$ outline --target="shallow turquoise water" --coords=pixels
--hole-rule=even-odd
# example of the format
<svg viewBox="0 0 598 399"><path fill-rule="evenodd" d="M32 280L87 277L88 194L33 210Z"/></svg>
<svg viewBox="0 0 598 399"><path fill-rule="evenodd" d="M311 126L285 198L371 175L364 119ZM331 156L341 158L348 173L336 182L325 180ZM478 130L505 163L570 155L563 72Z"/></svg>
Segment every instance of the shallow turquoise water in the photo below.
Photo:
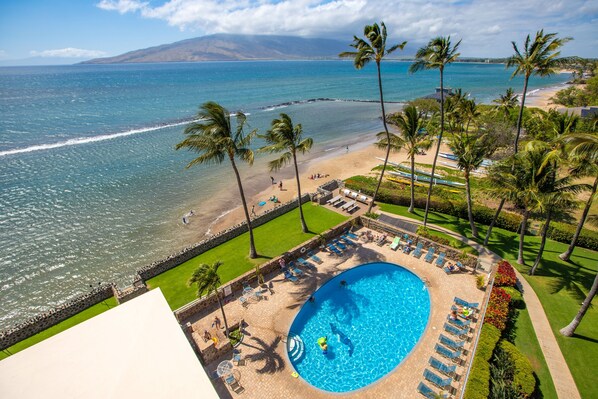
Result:
<svg viewBox="0 0 598 399"><path fill-rule="evenodd" d="M363 265L342 273L332 279L314 293L314 302L306 302L292 323L288 339L289 358L300 376L313 386L330 392L348 392L367 386L390 372L407 357L422 335L428 322L430 311L430 301L428 292L422 280L405 268L388 263L373 263ZM324 355L317 342L318 338L327 336L328 350ZM341 286L341 281L346 281L346 286Z"/></svg>

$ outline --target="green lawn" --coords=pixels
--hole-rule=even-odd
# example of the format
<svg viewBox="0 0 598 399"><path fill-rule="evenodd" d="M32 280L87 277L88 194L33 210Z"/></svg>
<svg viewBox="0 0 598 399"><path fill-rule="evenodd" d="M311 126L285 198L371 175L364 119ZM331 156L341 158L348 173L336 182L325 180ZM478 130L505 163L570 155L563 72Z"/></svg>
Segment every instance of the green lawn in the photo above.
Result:
<svg viewBox="0 0 598 399"><path fill-rule="evenodd" d="M310 239L319 233L323 232L348 219L348 217L322 207L308 203L303 205L303 209L307 225L310 229L310 233L302 233L299 216L299 210L295 209L261 226L254 229L254 233L256 249L260 256L252 261L248 256L249 248L249 241L247 232L186 262L147 281L150 289L160 287L170 306L174 310L196 299L196 287L187 287L187 282L195 269L202 263L212 263L218 260L224 263L218 271L223 284L253 269L256 264L261 264Z"/></svg>
<svg viewBox="0 0 598 399"><path fill-rule="evenodd" d="M536 256L541 237L527 236L524 243L524 258L527 266L517 265L518 237L515 233L494 227L489 244L490 249L507 260L523 274L538 296L543 306L555 335L582 397L587 398L598 397L598 385L594 384L595 376L594 370L598 369L598 311L595 307L588 310L574 337L568 338L561 336L558 331L572 320L589 290L598 271L598 253L580 248L576 248L571 263L562 262L557 256L566 250L567 244L547 240L544 258L535 276L528 276L527 273ZM431 212L429 216L429 222L446 228L471 238L471 234L468 221L452 216ZM424 212L418 209L415 214L409 214L406 207L382 205L380 209L421 220ZM486 226L477 224L483 238L487 230Z"/></svg>
<svg viewBox="0 0 598 399"><path fill-rule="evenodd" d="M5 351L0 352L0 360L5 358L12 354L16 353L46 339L63 331L84 321L104 312L109 309L117 306L116 298L112 297L104 301L99 303L43 331L10 347Z"/></svg>
<svg viewBox="0 0 598 399"><path fill-rule="evenodd" d="M534 371L538 377L540 390L544 399L558 399L551 376L537 338L534 331L527 309L522 309L519 313L516 324L516 332L515 345L530 361Z"/></svg>

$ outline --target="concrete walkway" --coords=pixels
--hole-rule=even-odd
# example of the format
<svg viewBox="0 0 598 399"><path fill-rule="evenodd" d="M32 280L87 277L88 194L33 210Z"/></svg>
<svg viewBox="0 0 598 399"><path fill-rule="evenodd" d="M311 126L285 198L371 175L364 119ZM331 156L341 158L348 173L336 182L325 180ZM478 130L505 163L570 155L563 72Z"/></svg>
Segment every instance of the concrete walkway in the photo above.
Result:
<svg viewBox="0 0 598 399"><path fill-rule="evenodd" d="M544 356L556 390L557 394L559 398L575 399L581 398L574 380L554 335L540 301L536 294L525 278L515 269L515 272L523 288L523 295L530 318ZM477 250L479 254L479 261L482 268L486 271L490 271L492 265L501 260L502 258L482 245L443 227L431 224L428 224L429 227L443 232L462 242L466 243ZM422 222L412 219L379 211L382 214L419 225L423 225Z"/></svg>

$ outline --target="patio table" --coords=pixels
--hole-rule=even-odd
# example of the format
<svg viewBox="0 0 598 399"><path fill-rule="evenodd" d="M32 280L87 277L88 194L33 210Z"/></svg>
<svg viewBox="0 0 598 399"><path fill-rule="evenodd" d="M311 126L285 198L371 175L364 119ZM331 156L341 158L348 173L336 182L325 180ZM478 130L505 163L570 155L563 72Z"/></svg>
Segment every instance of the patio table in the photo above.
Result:
<svg viewBox="0 0 598 399"><path fill-rule="evenodd" d="M234 366L231 360L224 360L226 361L222 361L217 367L216 371L218 376L220 377L224 377L229 375L232 374L232 373Z"/></svg>

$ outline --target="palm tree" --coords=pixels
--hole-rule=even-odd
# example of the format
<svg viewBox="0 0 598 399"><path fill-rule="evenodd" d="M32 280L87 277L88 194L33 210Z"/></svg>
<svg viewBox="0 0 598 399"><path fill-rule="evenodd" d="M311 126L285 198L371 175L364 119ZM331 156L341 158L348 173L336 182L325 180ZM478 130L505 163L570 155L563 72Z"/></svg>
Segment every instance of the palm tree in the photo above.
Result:
<svg viewBox="0 0 598 399"><path fill-rule="evenodd" d="M226 336L228 337L229 333L229 329L226 316L218 290L221 284L220 277L217 272L222 263L221 261L216 261L213 265L205 264L200 264L191 277L188 282L189 287L190 286L197 283L197 297L201 298L205 292L208 295L214 293L216 297L221 310L224 323Z"/></svg>
<svg viewBox="0 0 598 399"><path fill-rule="evenodd" d="M435 172L436 165L444 131L444 84L443 77L445 66L455 61L460 54L457 50L462 40L459 40L453 47L451 44L450 36L446 37L437 37L431 40L426 46L419 49L416 54L416 61L410 66L409 71L412 73L426 69L438 69L440 73L440 92L441 96L440 107L441 120L440 125L440 131L435 156L433 162L431 174L433 176ZM433 179L430 179L427 196L425 213L424 218L424 228L427 224L429 206L433 183Z"/></svg>
<svg viewBox="0 0 598 399"><path fill-rule="evenodd" d="M364 35L366 40L354 36L353 42L350 46L358 51L344 52L338 55L341 57L353 58L355 68L359 70L365 66L371 61L375 61L377 69L378 83L383 124L387 139L387 143L390 143L390 136L387 124L384 104L381 73L380 65L383 58L398 49L403 49L407 42L405 42L386 48L387 30L385 25L382 21L380 26L376 23L364 26ZM371 202L368 209L368 213L371 212L381 184L387 164L390 152L390 144L387 148L385 159L382 171Z"/></svg>
<svg viewBox="0 0 598 399"><path fill-rule="evenodd" d="M585 314L589 308L593 299L596 294L598 290L598 273L597 273L591 288L585 300L584 300L580 309L570 324L560 330L560 332L562 335L570 337L574 335L576 329L582 320Z"/></svg>
<svg viewBox="0 0 598 399"><path fill-rule="evenodd" d="M590 194L583 211L576 230L569 246L565 252L559 255L562 260L569 261L589 212L596 195L598 186L598 133L574 133L565 135L561 139L570 149L570 155L574 164L572 174L583 176L594 176L595 178Z"/></svg>
<svg viewBox="0 0 598 399"><path fill-rule="evenodd" d="M570 62L570 58L559 58L560 52L560 48L566 43L573 39L571 38L558 38L556 33L550 33L544 34L543 29L537 32L533 42L528 34L521 52L515 42L512 43L515 54L508 59L506 64L507 68L515 67L512 78L518 75L524 75L524 84L517 124L517 130L514 145L514 152L517 154L523 114L529 78L533 75L544 77L555 73L556 68Z"/></svg>
<svg viewBox="0 0 598 399"><path fill-rule="evenodd" d="M466 192L468 212L468 216L473 238L480 238L473 217L471 195L470 176L472 171L478 168L482 163L485 157L489 156L492 149L488 142L488 136L474 133L468 133L454 133L449 142L449 146L457 158L457 165L464 173L466 188Z"/></svg>
<svg viewBox="0 0 598 399"><path fill-rule="evenodd" d="M280 119L274 119L271 124L271 128L263 137L269 145L260 148L260 152L276 153L285 151L279 158L269 162L269 167L270 171L277 171L292 161L294 166L298 192L298 204L302 229L305 234L309 231L303 215L301 200L301 189L297 163L297 153L304 154L310 150L313 144L313 138L302 138L302 124L294 126L290 117L284 113L280 113Z"/></svg>
<svg viewBox="0 0 598 399"><path fill-rule="evenodd" d="M505 118L509 119L511 110L515 109L518 103L518 99L512 88L508 88L504 95L500 95L498 99L492 100L496 104L495 109L497 112L501 112L504 114Z"/></svg>
<svg viewBox="0 0 598 399"><path fill-rule="evenodd" d="M415 106L407 106L401 114L395 114L389 118L389 123L395 126L399 129L399 135L391 134L391 148L396 151L400 150L401 148L405 147L411 163L411 173L410 180L411 186L410 190L411 200L408 212L413 213L414 209L414 185L415 163L415 156L421 154L432 146L432 142L428 135L424 130L425 123L422 114L417 110ZM386 137L382 137L384 132L378 133L379 140L377 143L378 147L383 148L387 147Z"/></svg>
<svg viewBox="0 0 598 399"><path fill-rule="evenodd" d="M238 168L235 162L235 158L252 165L254 158L253 152L249 147L251 140L255 134L255 130L244 136L243 128L247 117L241 112L236 112L236 130L231 126L231 114L222 106L214 102L206 102L200 108L196 116L196 121L191 123L185 128L184 132L188 137L176 145L176 149L186 148L201 155L190 162L187 166L187 169L195 165L214 163L221 164L227 156L230 161L236 177L248 228L250 244L249 258L256 258L257 254L250 217Z"/></svg>

